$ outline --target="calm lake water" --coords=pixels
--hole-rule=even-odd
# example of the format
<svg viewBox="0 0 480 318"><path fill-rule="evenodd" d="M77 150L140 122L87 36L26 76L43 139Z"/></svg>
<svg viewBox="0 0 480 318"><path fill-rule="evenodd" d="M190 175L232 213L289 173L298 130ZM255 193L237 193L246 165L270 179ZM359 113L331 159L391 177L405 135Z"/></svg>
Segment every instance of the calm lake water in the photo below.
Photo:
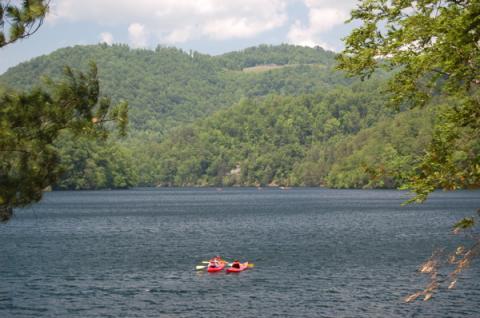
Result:
<svg viewBox="0 0 480 318"><path fill-rule="evenodd" d="M456 289L452 291L443 290L430 301L404 304L402 298L423 286L426 280L414 270L437 247L452 247L460 243L459 238L450 234L451 225L460 218L472 215L480 205L480 192L435 193L426 204L401 207L401 203L407 198L405 193L396 191L333 190L317 189L235 189L141 189L122 191L55 192L46 194L43 201L28 209L19 210L12 222L0 226L0 317L343 317L480 317L480 265L478 260L461 278ZM237 258L254 262L257 267L239 274L210 274L193 270L196 264L218 254L227 259Z"/></svg>

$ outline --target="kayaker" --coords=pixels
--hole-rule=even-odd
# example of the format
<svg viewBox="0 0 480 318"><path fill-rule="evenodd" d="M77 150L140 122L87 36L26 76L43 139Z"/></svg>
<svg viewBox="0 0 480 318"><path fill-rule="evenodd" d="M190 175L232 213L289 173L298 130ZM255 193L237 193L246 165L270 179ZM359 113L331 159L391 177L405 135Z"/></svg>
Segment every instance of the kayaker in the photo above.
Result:
<svg viewBox="0 0 480 318"><path fill-rule="evenodd" d="M218 257L215 257L209 261L209 266L215 268L219 266L219 262Z"/></svg>
<svg viewBox="0 0 480 318"><path fill-rule="evenodd" d="M239 260L235 260L232 264L232 266L230 267L235 268L240 268L240 264Z"/></svg>

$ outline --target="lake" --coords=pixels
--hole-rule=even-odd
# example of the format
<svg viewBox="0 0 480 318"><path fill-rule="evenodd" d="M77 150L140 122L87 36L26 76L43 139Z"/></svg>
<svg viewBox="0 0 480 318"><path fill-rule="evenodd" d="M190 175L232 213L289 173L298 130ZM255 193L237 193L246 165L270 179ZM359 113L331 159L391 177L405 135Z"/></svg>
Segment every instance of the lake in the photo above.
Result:
<svg viewBox="0 0 480 318"><path fill-rule="evenodd" d="M188 189L138 189L118 191L47 192L42 202L16 212L14 219L0 228L0 317L324 317L480 317L480 266L478 260L462 275L455 290L443 289L429 302L403 303L403 298L424 286L427 280L415 270L438 247L451 248L461 243L461 238L451 235L451 226L462 217L473 215L480 206L480 191L437 192L423 205L400 206L408 198L405 192L389 190L334 190L310 188L278 189L233 188L223 189L208 188ZM231 260L235 258L254 262L255 268L238 274L196 272L195 265L216 255Z"/></svg>

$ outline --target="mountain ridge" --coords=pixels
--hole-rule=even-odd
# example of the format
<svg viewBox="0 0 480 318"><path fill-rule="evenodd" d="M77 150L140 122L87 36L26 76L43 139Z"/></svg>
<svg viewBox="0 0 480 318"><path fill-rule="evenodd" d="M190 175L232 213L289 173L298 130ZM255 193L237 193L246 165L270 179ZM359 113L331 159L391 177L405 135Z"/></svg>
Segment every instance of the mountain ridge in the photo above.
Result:
<svg viewBox="0 0 480 318"><path fill-rule="evenodd" d="M210 114L220 109L228 107L243 97L263 96L273 93L288 95L306 93L311 93L322 86L349 80L338 76L333 76L334 53L322 50L284 44L276 46L263 45L217 56L212 56L195 52L187 52L173 47L158 47L154 50L132 49L125 45L100 45L77 46L60 49L54 52L17 65L0 76L0 83L19 89L26 89L38 84L43 76L61 78L63 66L68 65L76 69L84 70L91 60L97 64L102 93L111 97L114 101L129 100L132 126L135 130L159 131L163 135L171 128ZM268 63L282 65L299 64L288 69L271 70L279 73L274 77L269 71L259 74L239 74L232 71ZM307 64L307 62L325 65L324 71ZM282 79L287 77L291 80L287 83Z"/></svg>

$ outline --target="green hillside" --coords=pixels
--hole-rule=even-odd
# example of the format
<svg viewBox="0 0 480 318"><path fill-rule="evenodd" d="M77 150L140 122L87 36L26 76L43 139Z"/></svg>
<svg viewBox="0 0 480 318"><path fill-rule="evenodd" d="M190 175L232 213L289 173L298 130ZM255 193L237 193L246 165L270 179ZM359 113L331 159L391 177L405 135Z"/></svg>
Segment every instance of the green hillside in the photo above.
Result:
<svg viewBox="0 0 480 318"><path fill-rule="evenodd" d="M374 81L360 85L336 88L325 92L297 97L269 96L261 100L256 99L244 100L230 109L216 113L207 119L173 131L169 136L156 150L155 157L160 160L154 183L171 186L221 186L225 185L258 186L274 185L293 186L323 186L352 188L375 187L392 187L401 185L402 180L392 174L413 165L415 155L420 153L431 138L432 114L428 112L408 112L395 115L385 107L378 83Z"/></svg>
<svg viewBox="0 0 480 318"><path fill-rule="evenodd" d="M42 76L60 77L63 64L84 70L91 60L98 64L102 93L117 101L123 99L130 103L130 137L123 140L93 143L85 140L73 142L67 133L57 143L66 173L56 187L63 189L120 188L134 186L162 186L279 185L353 187L393 187L402 184L402 178L392 174L412 165L431 135L432 112L417 111L414 116L395 112L385 106L387 99L382 90L387 74L377 73L366 83L347 78L335 69L334 54L323 50L287 45L272 46L264 45L218 56L212 56L163 47L152 50L131 49L125 45L90 45L61 49L51 54L39 57L10 69L0 77L0 84L20 89L28 88L40 84Z"/></svg>
<svg viewBox="0 0 480 318"><path fill-rule="evenodd" d="M312 49L312 48L289 45L284 44L276 46L262 45L245 49L240 51L227 53L216 57L215 58L222 66L228 69L235 69L239 70L260 65L274 64L279 65L298 65L311 64L332 65L333 63L335 54L332 52L326 51L319 47Z"/></svg>
<svg viewBox="0 0 480 318"><path fill-rule="evenodd" d="M76 46L58 50L48 55L39 57L10 69L0 77L0 83L17 88L28 88L38 84L43 76L60 77L64 64L79 69L86 69L89 61L95 61L98 67L102 93L112 97L113 101L128 100L130 107L130 118L133 131L148 131L163 135L171 128L208 115L220 109L231 106L243 97L262 96L273 93L285 95L297 95L327 88L331 85L350 83L345 78L332 72L334 54L326 51L289 45L271 46L266 45L220 56L211 56L193 52L185 52L176 48L160 47L154 50L132 49L125 45L115 45L111 46L103 45ZM288 68L253 74L239 72L242 68L265 64L292 65Z"/></svg>

